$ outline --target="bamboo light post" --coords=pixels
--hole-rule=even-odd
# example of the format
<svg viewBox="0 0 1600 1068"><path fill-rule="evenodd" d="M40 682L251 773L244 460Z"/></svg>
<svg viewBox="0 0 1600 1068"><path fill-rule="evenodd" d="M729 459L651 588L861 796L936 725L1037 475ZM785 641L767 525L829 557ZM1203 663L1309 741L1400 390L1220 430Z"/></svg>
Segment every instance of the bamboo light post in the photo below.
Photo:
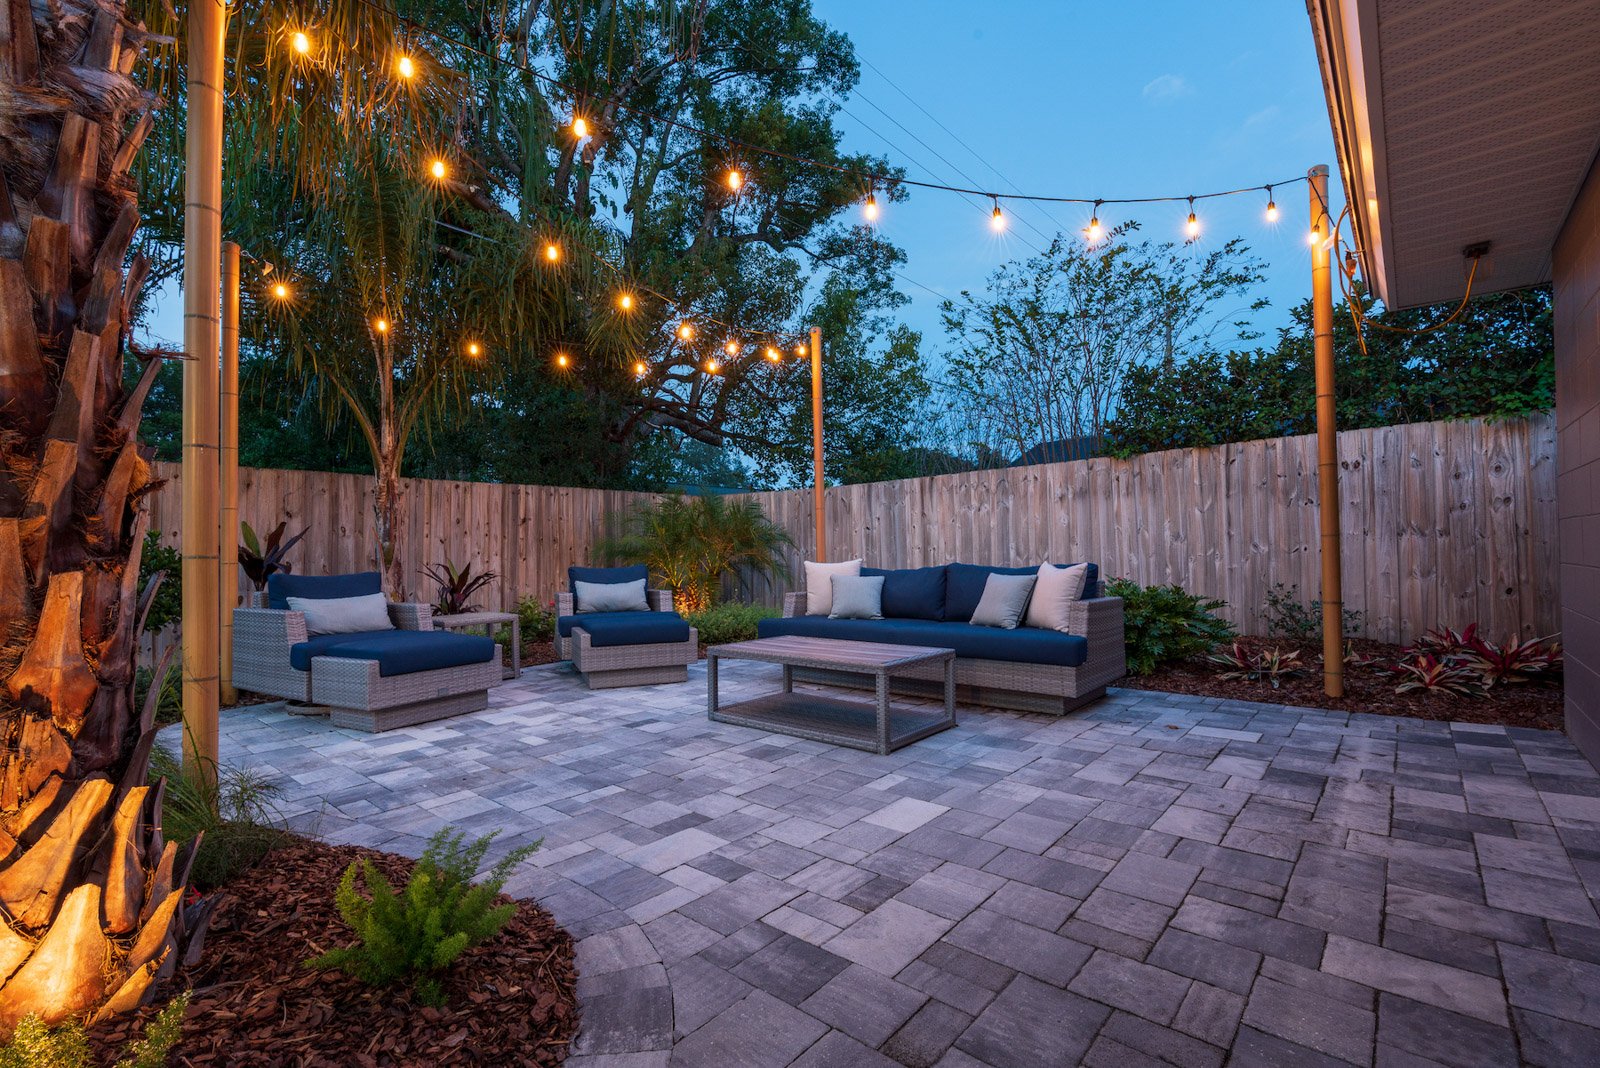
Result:
<svg viewBox="0 0 1600 1068"><path fill-rule="evenodd" d="M1325 694L1338 698L1344 694L1341 550L1333 332L1331 265L1331 220L1328 213L1326 165L1317 165L1308 172L1312 255L1314 354L1315 365L1320 537L1322 577L1321 595Z"/></svg>
<svg viewBox="0 0 1600 1068"><path fill-rule="evenodd" d="M184 305L183 443L182 460L182 629L183 763L206 780L214 775L219 743L218 688L218 390L221 161L223 119L223 77L226 10L221 0L193 0L188 9L185 246L183 275Z"/></svg>
<svg viewBox="0 0 1600 1068"><path fill-rule="evenodd" d="M219 697L222 704L231 706L238 698L231 681L233 612L237 600L238 578L237 553L233 549L238 529L238 398L241 256L239 244L229 241L222 244L222 316L221 333L219 479L218 604L219 614Z"/></svg>
<svg viewBox="0 0 1600 1068"><path fill-rule="evenodd" d="M818 561L827 560L825 526L823 430L823 390L822 335L819 326L810 329L810 354L811 358L814 488L815 554Z"/></svg>

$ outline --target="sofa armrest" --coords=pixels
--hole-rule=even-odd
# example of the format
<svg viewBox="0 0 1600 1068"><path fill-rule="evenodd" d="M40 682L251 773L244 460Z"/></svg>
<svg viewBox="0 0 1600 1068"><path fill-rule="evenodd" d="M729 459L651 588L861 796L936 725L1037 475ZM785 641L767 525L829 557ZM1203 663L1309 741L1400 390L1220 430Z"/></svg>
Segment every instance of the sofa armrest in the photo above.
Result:
<svg viewBox="0 0 1600 1068"><path fill-rule="evenodd" d="M236 646L243 645L262 651L281 647L285 663L291 646L309 640L304 612L274 609L241 607L233 609L234 637Z"/></svg>
<svg viewBox="0 0 1600 1068"><path fill-rule="evenodd" d="M671 591L666 589L647 590L646 596L649 609L654 612L669 612L674 610L673 596Z"/></svg>
<svg viewBox="0 0 1600 1068"><path fill-rule="evenodd" d="M576 614L574 594L569 591L557 592L555 599L557 616L570 616Z"/></svg>
<svg viewBox="0 0 1600 1068"><path fill-rule="evenodd" d="M416 631L434 631L432 605L417 603L389 603L388 608L391 621L397 629Z"/></svg>
<svg viewBox="0 0 1600 1068"><path fill-rule="evenodd" d="M1088 661L1084 666L1097 678L1109 682L1126 676L1126 651L1124 631L1124 601L1118 597L1101 597L1075 601L1068 605L1068 620L1070 633L1086 637L1088 644Z"/></svg>
<svg viewBox="0 0 1600 1068"><path fill-rule="evenodd" d="M785 593L783 601L783 617L788 618L805 615L807 610L807 594L803 591Z"/></svg>

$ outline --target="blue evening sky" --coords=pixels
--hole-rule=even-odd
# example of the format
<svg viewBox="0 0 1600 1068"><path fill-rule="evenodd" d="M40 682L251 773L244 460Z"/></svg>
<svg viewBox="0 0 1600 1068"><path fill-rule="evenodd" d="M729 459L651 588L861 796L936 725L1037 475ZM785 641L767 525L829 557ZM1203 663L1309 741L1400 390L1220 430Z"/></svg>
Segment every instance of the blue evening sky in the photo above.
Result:
<svg viewBox="0 0 1600 1068"><path fill-rule="evenodd" d="M861 82L837 119L848 149L879 152L906 166L910 177L986 189L1084 197L1183 195L1260 184L1301 175L1317 162L1329 164L1335 205L1342 202L1318 66L1305 7L1289 0L1234 0L1213 4L1129 0L1111 4L1068 3L1063 0L812 0L819 18L850 36L861 64ZM913 299L901 317L924 334L926 353L943 351L938 296L980 290L988 273L1007 258L1029 255L1059 229L1076 232L1089 222L1090 208L1081 205L1007 206L1013 224L998 240L987 226L990 205L949 193L912 189L910 201L885 208L881 232L908 252L901 288ZM1270 335L1310 291L1307 187L1300 182L1278 194L1280 222L1265 223L1263 194L1202 201L1200 250L1239 235L1268 266L1263 294L1272 304L1255 321ZM1103 209L1102 223L1137 218L1149 240L1182 240L1186 204Z"/></svg>

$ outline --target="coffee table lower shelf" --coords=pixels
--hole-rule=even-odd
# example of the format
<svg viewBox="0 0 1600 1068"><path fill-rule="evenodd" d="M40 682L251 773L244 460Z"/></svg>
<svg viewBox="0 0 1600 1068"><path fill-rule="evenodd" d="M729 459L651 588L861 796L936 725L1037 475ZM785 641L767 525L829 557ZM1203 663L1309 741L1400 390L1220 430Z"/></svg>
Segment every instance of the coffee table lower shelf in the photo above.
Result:
<svg viewBox="0 0 1600 1068"><path fill-rule="evenodd" d="M710 712L709 719L878 753L877 714L874 705L811 693L789 692L772 694L742 701ZM890 708L888 750L893 751L956 725L940 711L900 708Z"/></svg>

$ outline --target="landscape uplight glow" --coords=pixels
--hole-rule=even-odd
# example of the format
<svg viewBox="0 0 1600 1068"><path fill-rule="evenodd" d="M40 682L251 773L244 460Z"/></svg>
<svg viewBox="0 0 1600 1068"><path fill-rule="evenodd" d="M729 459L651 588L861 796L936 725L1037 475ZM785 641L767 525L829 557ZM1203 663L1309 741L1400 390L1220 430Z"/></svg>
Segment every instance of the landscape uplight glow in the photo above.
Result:
<svg viewBox="0 0 1600 1068"><path fill-rule="evenodd" d="M570 365L570 357L564 352L558 352L555 357L556 366L561 369L567 369Z"/></svg>
<svg viewBox="0 0 1600 1068"><path fill-rule="evenodd" d="M386 318L379 317L373 321L373 327L378 333L383 334L388 332L390 325Z"/></svg>

